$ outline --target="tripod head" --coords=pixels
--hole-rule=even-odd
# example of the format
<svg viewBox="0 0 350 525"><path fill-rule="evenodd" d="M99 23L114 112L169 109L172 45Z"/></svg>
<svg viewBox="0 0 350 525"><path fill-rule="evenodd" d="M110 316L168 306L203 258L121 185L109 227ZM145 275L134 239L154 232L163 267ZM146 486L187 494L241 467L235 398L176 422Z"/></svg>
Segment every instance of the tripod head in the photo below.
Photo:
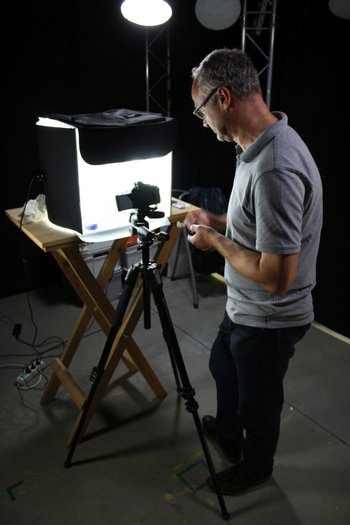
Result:
<svg viewBox="0 0 350 525"><path fill-rule="evenodd" d="M138 243L142 248L151 245L156 237L164 241L168 239L168 234L165 232L154 233L149 230L149 224L144 217L153 218L160 218L164 217L164 213L157 210L157 205L160 201L160 196L158 187L145 184L141 182L137 182L130 193L116 196L116 202L119 211L135 208L130 215L129 219L132 229L132 233L138 235Z"/></svg>
<svg viewBox="0 0 350 525"><path fill-rule="evenodd" d="M156 233L149 230L149 224L145 217L152 218L160 218L164 217L164 213L155 209L156 208L147 207L139 210L135 210L130 214L129 221L132 229L132 233L138 235L137 243L142 247L146 245L152 245L154 238L159 238L163 241L168 240L168 233L163 231Z"/></svg>

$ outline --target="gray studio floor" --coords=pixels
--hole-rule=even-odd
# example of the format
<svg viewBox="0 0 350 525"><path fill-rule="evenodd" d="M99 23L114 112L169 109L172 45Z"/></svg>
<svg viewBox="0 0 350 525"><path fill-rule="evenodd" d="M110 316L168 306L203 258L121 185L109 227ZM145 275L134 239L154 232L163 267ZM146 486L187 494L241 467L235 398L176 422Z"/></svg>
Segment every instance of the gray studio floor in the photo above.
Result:
<svg viewBox="0 0 350 525"><path fill-rule="evenodd" d="M0 299L0 333L1 339L0 376L1 380L0 521L1 525L64 524L110 525L209 525L223 523L216 495L203 486L208 473L193 419L176 393L172 369L159 324L158 314L153 309L151 330L144 330L142 321L136 328L135 339L169 393L164 400L158 401L140 374L130 375L122 364L118 367L97 413L89 426L86 440L76 448L74 459L78 464L65 470L64 463L67 454L66 441L77 415L77 409L64 389L60 388L54 401L44 407L39 403L53 357L61 352L61 348L55 348L60 338L67 340L80 308L70 301L59 285L29 293L32 315L26 294ZM265 485L238 497L225 497L231 523L250 525L350 525L350 402L349 388L350 344L314 326L299 345L286 379L284 407L280 442L273 479ZM214 385L207 368L209 351L224 310L225 294L224 285L210 276L198 278L199 309L193 308L190 284L187 279L172 281L164 277L164 290L190 381L196 391L200 416L214 412L215 402ZM80 385L88 391L91 368L99 362L104 342L102 332L93 324L80 345L71 369ZM35 388L19 390L13 385L23 366L34 358L32 347L17 341L12 334L14 324L22 324L21 339L32 342L34 331L31 315L37 326L37 343L52 338L41 348L46 369L34 382ZM227 466L212 450L213 461L217 469Z"/></svg>

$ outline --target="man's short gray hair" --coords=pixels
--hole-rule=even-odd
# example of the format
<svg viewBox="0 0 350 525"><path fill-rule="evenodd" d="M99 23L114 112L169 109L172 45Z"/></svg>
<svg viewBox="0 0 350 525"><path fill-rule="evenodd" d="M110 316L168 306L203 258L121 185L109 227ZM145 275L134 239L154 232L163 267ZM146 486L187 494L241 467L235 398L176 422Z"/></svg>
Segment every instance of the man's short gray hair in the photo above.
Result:
<svg viewBox="0 0 350 525"><path fill-rule="evenodd" d="M192 69L192 77L196 82L203 94L207 94L211 90L222 85L229 87L235 94L239 98L244 98L257 93L261 94L261 87L257 71L249 57L239 49L228 49L224 48L215 50L208 54L202 61L199 66Z"/></svg>

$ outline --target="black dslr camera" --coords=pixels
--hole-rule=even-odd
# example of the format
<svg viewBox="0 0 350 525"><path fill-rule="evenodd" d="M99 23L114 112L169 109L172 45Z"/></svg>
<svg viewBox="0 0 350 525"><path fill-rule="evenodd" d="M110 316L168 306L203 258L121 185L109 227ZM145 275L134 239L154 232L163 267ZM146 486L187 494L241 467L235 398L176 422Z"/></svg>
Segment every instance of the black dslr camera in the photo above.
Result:
<svg viewBox="0 0 350 525"><path fill-rule="evenodd" d="M132 191L128 194L116 195L116 200L118 211L122 211L130 209L147 210L151 207L154 207L150 211L152 212L156 210L156 205L160 202L160 198L159 187L146 184L140 182L136 182ZM159 217L158 213L155 217Z"/></svg>
<svg viewBox="0 0 350 525"><path fill-rule="evenodd" d="M132 227L132 233L138 233L140 239L148 241L152 241L155 236L168 237L168 235L164 232L160 232L158 235L153 233L148 230L149 224L145 219L145 217L157 219L164 217L164 213L161 211L157 211L157 205L160 201L160 197L159 188L155 186L145 184L141 182L136 182L132 191L128 194L124 194L116 196L116 200L118 211L122 211L130 209L134 210L130 215L129 221Z"/></svg>

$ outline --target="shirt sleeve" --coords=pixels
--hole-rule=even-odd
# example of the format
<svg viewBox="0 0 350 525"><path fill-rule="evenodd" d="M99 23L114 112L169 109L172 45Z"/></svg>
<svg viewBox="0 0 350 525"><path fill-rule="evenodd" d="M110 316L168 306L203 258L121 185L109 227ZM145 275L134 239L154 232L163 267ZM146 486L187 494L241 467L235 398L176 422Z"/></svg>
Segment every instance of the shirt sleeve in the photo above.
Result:
<svg viewBox="0 0 350 525"><path fill-rule="evenodd" d="M256 249L261 252L280 254L285 254L298 253L301 247L302 229L302 224L304 209L305 187L302 178L296 173L285 171L270 171L260 176L256 182L253 189L253 200L255 209L256 223Z"/></svg>

